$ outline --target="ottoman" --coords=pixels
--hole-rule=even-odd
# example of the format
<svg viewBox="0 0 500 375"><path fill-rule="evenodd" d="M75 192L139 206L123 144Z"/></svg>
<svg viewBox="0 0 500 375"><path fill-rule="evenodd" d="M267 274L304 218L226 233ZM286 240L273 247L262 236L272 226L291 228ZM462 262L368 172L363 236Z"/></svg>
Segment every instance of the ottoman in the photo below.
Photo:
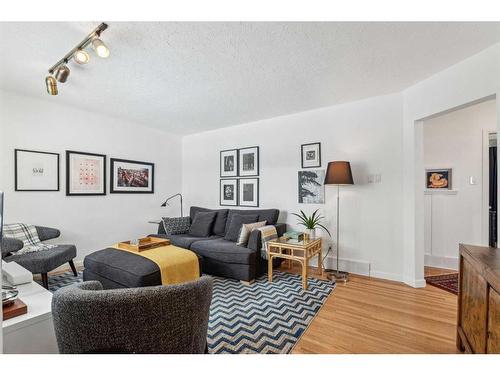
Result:
<svg viewBox="0 0 500 375"><path fill-rule="evenodd" d="M113 248L107 248L87 255L84 259L83 281L95 280L100 281L105 289L129 288L162 285L161 272L159 266L153 261L138 254ZM202 268L201 261L201 257L197 256L199 264L200 274Z"/></svg>

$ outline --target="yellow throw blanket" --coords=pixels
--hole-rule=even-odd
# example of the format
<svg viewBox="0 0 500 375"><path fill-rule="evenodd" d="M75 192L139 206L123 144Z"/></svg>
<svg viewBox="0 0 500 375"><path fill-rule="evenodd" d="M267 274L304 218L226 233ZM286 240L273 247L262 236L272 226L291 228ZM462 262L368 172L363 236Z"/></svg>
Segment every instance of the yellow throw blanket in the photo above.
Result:
<svg viewBox="0 0 500 375"><path fill-rule="evenodd" d="M149 250L138 252L125 249L118 247L118 243L112 247L120 250L130 252L146 258L156 263L160 269L161 275L162 285L177 284L198 279L200 276L199 264L198 257L192 251L171 245L159 247Z"/></svg>

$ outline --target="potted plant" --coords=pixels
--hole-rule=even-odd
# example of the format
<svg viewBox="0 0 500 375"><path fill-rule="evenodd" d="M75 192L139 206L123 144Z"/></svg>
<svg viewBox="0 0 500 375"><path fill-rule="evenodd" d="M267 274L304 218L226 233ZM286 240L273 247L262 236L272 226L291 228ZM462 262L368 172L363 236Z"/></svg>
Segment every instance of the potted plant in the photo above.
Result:
<svg viewBox="0 0 500 375"><path fill-rule="evenodd" d="M306 229L306 234L312 239L316 238L316 228L321 228L327 232L331 236L329 230L320 222L325 218L319 214L318 215L319 208L311 214L313 215L307 216L301 209L300 214L296 213L291 213L299 218L298 224L304 226Z"/></svg>

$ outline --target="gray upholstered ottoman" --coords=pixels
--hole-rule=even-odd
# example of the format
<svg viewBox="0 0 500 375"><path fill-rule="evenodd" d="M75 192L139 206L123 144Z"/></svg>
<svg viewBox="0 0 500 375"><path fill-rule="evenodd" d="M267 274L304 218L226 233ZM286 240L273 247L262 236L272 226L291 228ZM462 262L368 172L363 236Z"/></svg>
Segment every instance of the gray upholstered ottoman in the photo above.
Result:
<svg viewBox="0 0 500 375"><path fill-rule="evenodd" d="M108 248L92 253L85 257L84 262L83 281L95 280L100 281L105 289L128 288L161 285L162 283L160 268L155 262L140 255L131 252L119 250L114 248ZM201 261L201 257L198 257L200 273L202 268Z"/></svg>

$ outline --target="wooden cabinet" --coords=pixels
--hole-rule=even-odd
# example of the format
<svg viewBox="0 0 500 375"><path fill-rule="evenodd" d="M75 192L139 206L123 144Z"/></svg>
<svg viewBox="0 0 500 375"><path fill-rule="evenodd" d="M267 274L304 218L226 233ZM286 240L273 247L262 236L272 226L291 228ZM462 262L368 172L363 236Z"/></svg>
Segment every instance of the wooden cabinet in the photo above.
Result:
<svg viewBox="0 0 500 375"><path fill-rule="evenodd" d="M459 350L471 353L500 353L500 292L500 249L467 245L460 244L460 284L458 300L457 345Z"/></svg>

